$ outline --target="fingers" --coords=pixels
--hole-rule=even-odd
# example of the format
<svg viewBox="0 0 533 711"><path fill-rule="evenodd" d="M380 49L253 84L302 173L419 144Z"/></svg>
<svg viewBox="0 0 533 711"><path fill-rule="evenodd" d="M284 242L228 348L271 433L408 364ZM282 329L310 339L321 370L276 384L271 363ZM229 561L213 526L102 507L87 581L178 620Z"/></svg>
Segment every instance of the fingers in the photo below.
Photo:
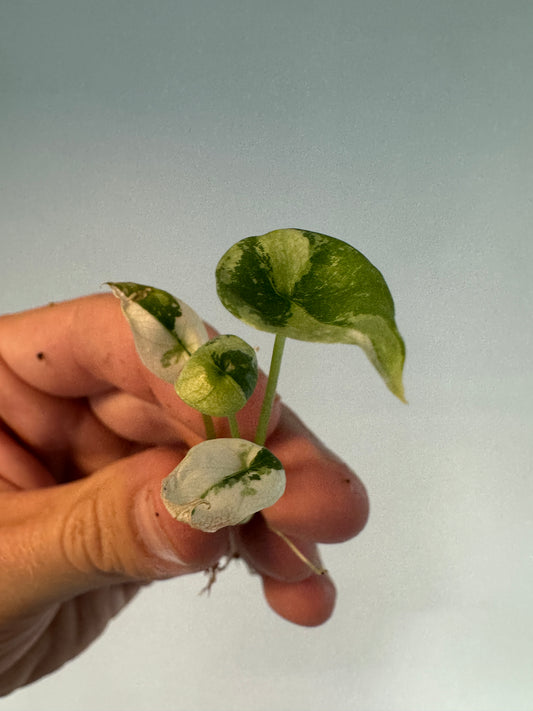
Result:
<svg viewBox="0 0 533 711"><path fill-rule="evenodd" d="M183 419L178 420L170 419L168 412L163 409L159 403L146 401L130 393L114 389L88 398L91 409L101 423L105 424L108 429L124 439L144 444L171 445L179 441L191 443L196 439L201 440L200 434L195 432L197 426L196 417L194 424L189 419L191 413L186 411Z"/></svg>
<svg viewBox="0 0 533 711"><path fill-rule="evenodd" d="M117 435L130 441L148 444L174 444L177 440L192 446L205 439L204 425L198 413L180 401L173 388L163 381L156 381L151 386L156 402L149 402L130 393L114 389L91 396L89 402L92 410L101 422ZM265 379L262 375L256 388L246 407L236 414L241 436L246 439L254 440L258 415L263 399L265 387ZM226 437L230 436L229 426L226 418L213 418L217 436ZM274 403L269 432L275 428L281 411L281 403L278 398Z"/></svg>
<svg viewBox="0 0 533 711"><path fill-rule="evenodd" d="M0 491L37 488L51 485L56 483L53 477L38 459L17 443L9 433L5 431L5 427L0 426Z"/></svg>
<svg viewBox="0 0 533 711"><path fill-rule="evenodd" d="M36 391L57 398L62 408L67 399L87 397L98 402L98 398L124 392L140 402L162 405L169 416L169 427L182 420L184 430L195 429L201 434L202 418L179 401L172 386L153 375L142 363L137 354L129 326L121 311L119 301L109 293L75 299L0 318L0 350L5 363L19 380ZM161 425L159 421L154 423L158 431ZM144 438L150 433L147 426ZM143 413L136 413L138 419Z"/></svg>
<svg viewBox="0 0 533 711"><path fill-rule="evenodd" d="M58 398L37 389L21 379L0 358L0 419L7 433L2 440L0 452L0 476L6 481L10 481L15 487L30 488L65 480L70 480L98 469L110 462L131 453L131 443L119 437L101 423L91 412L83 398ZM48 474L43 476L43 464ZM18 444L24 443L26 450Z"/></svg>
<svg viewBox="0 0 533 711"><path fill-rule="evenodd" d="M154 399L144 376L145 370L136 354L128 326L121 313L119 304L112 295L100 294L48 305L35 309L2 317L0 321L0 340L3 357L11 369L23 380L38 389L56 396L77 397L89 395L107 390L114 386L129 391L147 400Z"/></svg>
<svg viewBox="0 0 533 711"><path fill-rule="evenodd" d="M329 619L333 612L336 598L336 591L333 583L328 576L311 576L304 580L292 583L286 583L267 577L263 577L263 587L265 598L272 609L283 618L298 625L307 626L316 626L322 624Z"/></svg>
<svg viewBox="0 0 533 711"><path fill-rule="evenodd" d="M300 540L294 537L289 538L290 544L283 538L270 528L262 515L258 514L247 524L240 526L236 529L236 536L241 556L254 570L262 575L274 578L283 582L294 582L306 579L313 573L312 566L317 570L323 568L316 545L312 542Z"/></svg>
<svg viewBox="0 0 533 711"><path fill-rule="evenodd" d="M117 301L111 294L88 297L0 319L0 348L12 374L32 392L22 400L40 404L36 411L56 412L58 419L82 396L89 404L79 421L92 428L89 450L99 452L97 426L121 443L128 440L148 444L184 444L184 450L154 448L105 466L83 481L60 487L21 492L15 502L6 491L0 518L0 560L6 561L8 574L0 579L0 610L23 610L116 581L154 579L204 569L217 561L228 549L228 531L205 535L171 519L161 503L159 494L160 480L173 469L186 449L204 438L202 418L176 397L174 388L151 374L139 361L128 326ZM341 542L359 533L368 518L368 499L361 481L314 437L294 415L277 401L267 445L282 462L288 476L285 495L238 533L242 555L262 574L266 599L279 614L300 624L319 624L331 614L336 595L328 576L315 576L272 529L280 530L312 561L317 561L316 542ZM248 406L238 416L242 436L252 439L265 383L262 378ZM109 460L86 465L87 472ZM46 403L31 396L37 390ZM13 418L19 417L17 407L11 408ZM222 424L217 421L218 433L224 433ZM44 424L37 418L37 432Z"/></svg>
<svg viewBox="0 0 533 711"><path fill-rule="evenodd" d="M353 472L332 453L328 451L288 408L284 408L280 420L279 427L266 444L283 463L287 476L286 492L274 505L263 511L266 520L275 527L302 540L329 543L342 542L356 535L362 530L368 518L369 506L367 494L363 484Z"/></svg>
<svg viewBox="0 0 533 711"><path fill-rule="evenodd" d="M265 598L274 611L282 617L299 625L312 626L324 623L333 613L336 596L335 587L328 575L318 575L274 531L280 530L307 560L318 569L322 567L315 542L341 542L357 534L365 526L369 511L368 499L363 484L338 458L326 449L289 409L283 407L278 429L266 443L283 463L287 476L287 485L284 495L271 507L264 510L249 523L239 528L238 537L242 557L262 576Z"/></svg>
<svg viewBox="0 0 533 711"><path fill-rule="evenodd" d="M0 318L0 354L14 375L34 389L61 398L88 397L95 412L112 431L128 439L157 444L171 440L184 442L191 446L206 438L202 416L178 398L172 385L161 380L147 369L139 359L129 326L121 311L119 302L112 294L100 294L67 301ZM248 404L237 416L243 437L253 439L266 379L261 375L257 388ZM218 435L227 435L226 421L215 420ZM279 401L274 408L270 431L274 429L279 413ZM140 407L128 411L128 403L147 403L155 407Z"/></svg>
<svg viewBox="0 0 533 711"><path fill-rule="evenodd" d="M0 559L2 563L0 582L0 621L37 612L45 606L97 588L120 582L160 579L201 570L215 564L228 550L228 531L205 534L173 520L162 505L159 494L161 480L180 460L183 454L173 449L154 448L121 460L82 480L66 485L19 492L3 492L0 497Z"/></svg>

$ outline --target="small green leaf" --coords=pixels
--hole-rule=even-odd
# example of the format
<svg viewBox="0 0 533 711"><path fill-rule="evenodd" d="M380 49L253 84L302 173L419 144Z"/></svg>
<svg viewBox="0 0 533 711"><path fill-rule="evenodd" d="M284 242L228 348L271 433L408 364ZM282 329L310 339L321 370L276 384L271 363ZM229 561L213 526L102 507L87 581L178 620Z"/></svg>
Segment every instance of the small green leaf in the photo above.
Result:
<svg viewBox="0 0 533 711"><path fill-rule="evenodd" d="M227 526L236 525L245 521L256 512L274 504L283 494L285 487L285 473L281 463L269 450L245 440L234 438L221 438L205 441L191 448L180 464L164 479L161 489L161 497L167 509L174 518L202 531L213 532Z"/></svg>
<svg viewBox="0 0 533 711"><path fill-rule="evenodd" d="M236 412L244 406L254 390L258 376L257 358L254 349L240 338L232 335L224 335L215 338L198 348L185 365L175 384L177 394L188 404L204 414L214 416L227 416Z"/></svg>
<svg viewBox="0 0 533 711"><path fill-rule="evenodd" d="M191 354L208 339L206 328L199 316L185 303L163 290L130 282L107 282L113 292L120 300L122 310L130 325L134 338L136 348L143 363L152 372L167 382L174 383Z"/></svg>
<svg viewBox="0 0 533 711"><path fill-rule="evenodd" d="M405 346L395 323L393 299L382 275L363 254L345 242L319 233L295 229L283 229L241 240L231 247L220 260L216 272L218 294L224 306L239 319L261 330L304 341L354 344L361 347L395 395L404 400L402 374L405 355Z"/></svg>

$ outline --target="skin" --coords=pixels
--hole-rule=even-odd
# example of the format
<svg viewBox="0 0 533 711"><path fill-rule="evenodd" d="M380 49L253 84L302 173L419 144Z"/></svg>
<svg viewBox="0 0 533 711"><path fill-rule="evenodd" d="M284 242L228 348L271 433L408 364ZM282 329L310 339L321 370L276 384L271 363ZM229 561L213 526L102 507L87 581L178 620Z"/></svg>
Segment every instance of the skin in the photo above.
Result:
<svg viewBox="0 0 533 711"><path fill-rule="evenodd" d="M261 577L266 601L276 613L293 623L310 627L324 623L333 612L336 592L331 577L314 575L272 531L269 524L286 534L310 560L319 563L317 543L342 542L354 536L366 525L369 504L362 482L333 454L277 399L266 444L285 465L288 485L284 497L243 526L204 534L172 519L158 497L162 479L177 465L190 447L205 438L200 415L181 402L170 385L156 378L141 364L117 299L108 294L90 296L0 318L0 687L1 695L50 673L85 649L144 584L209 569L235 549ZM242 436L252 439L265 382L263 376L253 397L238 417ZM227 435L224 421L216 421L219 434Z"/></svg>

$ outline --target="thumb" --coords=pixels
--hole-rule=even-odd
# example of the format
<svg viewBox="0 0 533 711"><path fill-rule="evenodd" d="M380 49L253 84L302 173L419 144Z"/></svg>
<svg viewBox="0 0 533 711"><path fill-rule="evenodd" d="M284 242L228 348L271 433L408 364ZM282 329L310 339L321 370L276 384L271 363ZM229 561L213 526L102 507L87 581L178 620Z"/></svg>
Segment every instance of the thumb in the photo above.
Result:
<svg viewBox="0 0 533 711"><path fill-rule="evenodd" d="M92 589L126 581L149 581L202 570L214 564L229 548L227 532L203 533L172 519L161 502L159 492L162 479L178 464L184 453L171 448L153 448L117 461L84 479L64 485L19 492L8 492L0 494L0 559L2 566L0 581L0 609L5 619L38 611L44 605L64 600Z"/></svg>

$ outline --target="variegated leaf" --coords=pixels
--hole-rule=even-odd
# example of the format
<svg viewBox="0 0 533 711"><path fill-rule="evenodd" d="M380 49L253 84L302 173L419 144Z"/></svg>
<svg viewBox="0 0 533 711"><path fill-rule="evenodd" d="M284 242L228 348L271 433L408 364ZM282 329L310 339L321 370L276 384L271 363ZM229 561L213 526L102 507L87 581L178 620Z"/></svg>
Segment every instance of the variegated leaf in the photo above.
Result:
<svg viewBox="0 0 533 711"><path fill-rule="evenodd" d="M393 299L382 275L363 254L345 242L319 233L296 229L281 229L263 235L246 238L233 245L220 259L216 273L218 295L225 307L238 318L258 329L305 341L354 344L361 347L395 395L404 400L402 374L405 356L405 347L396 325Z"/></svg>
<svg viewBox="0 0 533 711"><path fill-rule="evenodd" d="M213 532L227 526L232 526L245 522L256 512L274 504L283 494L285 487L285 473L279 460L266 448L242 439L234 438L221 438L205 441L191 448L180 464L162 481L161 496L168 511L174 518L202 531Z"/></svg>
<svg viewBox="0 0 533 711"><path fill-rule="evenodd" d="M204 414L214 416L227 416L240 410L254 391L258 376L257 357L252 347L239 337L232 335L222 335L211 340L197 349L186 363L175 384L177 394L188 404Z"/></svg>
<svg viewBox="0 0 533 711"><path fill-rule="evenodd" d="M170 383L174 383L190 356L197 348L209 339L204 323L192 308L167 292L154 287L128 282L107 282L114 294L120 299L122 310L131 327L137 351L144 365L160 378Z"/></svg>

